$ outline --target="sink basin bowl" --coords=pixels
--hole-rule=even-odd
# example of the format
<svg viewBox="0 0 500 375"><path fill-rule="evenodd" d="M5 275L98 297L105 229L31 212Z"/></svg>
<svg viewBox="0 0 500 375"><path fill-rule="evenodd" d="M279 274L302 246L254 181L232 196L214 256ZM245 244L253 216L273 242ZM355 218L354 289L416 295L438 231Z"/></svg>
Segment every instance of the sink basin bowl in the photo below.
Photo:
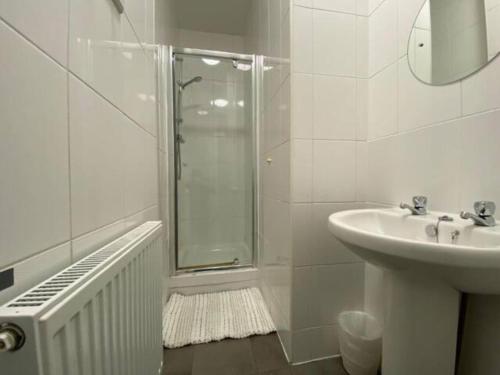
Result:
<svg viewBox="0 0 500 375"><path fill-rule="evenodd" d="M443 213L434 212L421 216L413 216L407 210L396 209L374 209L343 211L330 215L328 222L329 230L353 252L366 261L384 269L385 291L385 308L382 369L384 375L455 375L456 353L462 293L500 294L500 226L488 228L475 226L471 221L461 219L458 215L446 214L454 220L440 223L438 236L433 230Z"/></svg>
<svg viewBox="0 0 500 375"><path fill-rule="evenodd" d="M450 222L441 222L439 226L439 234L437 238L428 234L431 226L436 225L439 217L446 213L433 212L423 216L414 216L400 209L367 209L338 212L330 216L328 225L331 232L351 250L366 261L387 269L412 270L425 273L444 280L460 291L471 293L490 294L500 294L500 226L487 228L475 226L470 220L463 220L457 215L445 214L454 220Z"/></svg>

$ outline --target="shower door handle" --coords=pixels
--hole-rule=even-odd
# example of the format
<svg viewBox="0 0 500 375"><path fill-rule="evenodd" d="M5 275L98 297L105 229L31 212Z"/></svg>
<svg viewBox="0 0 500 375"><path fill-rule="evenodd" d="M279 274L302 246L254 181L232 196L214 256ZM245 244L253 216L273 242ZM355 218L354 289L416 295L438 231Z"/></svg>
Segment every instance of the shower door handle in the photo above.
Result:
<svg viewBox="0 0 500 375"><path fill-rule="evenodd" d="M181 145L186 142L185 141L182 135L178 133L176 137L176 148L177 158L176 156L177 164L177 180L180 180L182 177L182 158Z"/></svg>

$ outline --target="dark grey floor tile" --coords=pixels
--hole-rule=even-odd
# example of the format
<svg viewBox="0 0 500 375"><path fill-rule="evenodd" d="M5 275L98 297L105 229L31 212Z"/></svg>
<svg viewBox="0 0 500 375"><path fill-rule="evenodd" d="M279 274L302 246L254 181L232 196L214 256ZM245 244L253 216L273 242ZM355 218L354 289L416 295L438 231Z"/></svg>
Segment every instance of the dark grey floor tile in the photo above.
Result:
<svg viewBox="0 0 500 375"><path fill-rule="evenodd" d="M288 363L282 349L281 344L276 334L269 334L271 335L259 336L254 336L250 338L252 346L253 355L257 368L258 372L264 372L273 370L277 370L288 367Z"/></svg>
<svg viewBox="0 0 500 375"><path fill-rule="evenodd" d="M257 375L292 375L292 373L290 367L286 367L288 368L284 368L267 372L261 372Z"/></svg>
<svg viewBox="0 0 500 375"><path fill-rule="evenodd" d="M252 354L250 339L241 339L239 340L225 340L220 342L204 344L194 346L193 368L192 375L246 375L253 374L257 372Z"/></svg>
<svg viewBox="0 0 500 375"><path fill-rule="evenodd" d="M340 358L335 358L333 359L329 359L318 361L313 362L302 365L292 367L292 374L295 375L347 375L341 364Z"/></svg>
<svg viewBox="0 0 500 375"><path fill-rule="evenodd" d="M186 347L175 349L168 349L164 350L164 370L163 375L191 375L193 362L194 346L186 346Z"/></svg>

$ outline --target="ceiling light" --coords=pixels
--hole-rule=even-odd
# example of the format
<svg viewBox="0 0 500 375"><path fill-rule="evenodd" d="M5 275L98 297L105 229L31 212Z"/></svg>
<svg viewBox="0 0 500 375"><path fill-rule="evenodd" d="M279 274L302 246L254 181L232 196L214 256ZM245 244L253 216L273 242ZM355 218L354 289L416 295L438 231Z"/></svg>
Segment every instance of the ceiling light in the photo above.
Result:
<svg viewBox="0 0 500 375"><path fill-rule="evenodd" d="M245 63L235 60L233 60L233 64L234 68L235 68L242 71L248 71L252 69L252 67L251 63Z"/></svg>
<svg viewBox="0 0 500 375"><path fill-rule="evenodd" d="M212 66L218 65L220 62L220 60L216 59L206 58L202 58L202 61L206 64Z"/></svg>
<svg viewBox="0 0 500 375"><path fill-rule="evenodd" d="M240 107L244 107L244 102L245 101L241 100L237 102L237 105Z"/></svg>
<svg viewBox="0 0 500 375"><path fill-rule="evenodd" d="M198 115L203 116L209 115L207 114L210 113L206 110L199 110L197 111Z"/></svg>
<svg viewBox="0 0 500 375"><path fill-rule="evenodd" d="M220 108L226 107L228 105L228 101L225 99L216 99L211 103L216 106Z"/></svg>

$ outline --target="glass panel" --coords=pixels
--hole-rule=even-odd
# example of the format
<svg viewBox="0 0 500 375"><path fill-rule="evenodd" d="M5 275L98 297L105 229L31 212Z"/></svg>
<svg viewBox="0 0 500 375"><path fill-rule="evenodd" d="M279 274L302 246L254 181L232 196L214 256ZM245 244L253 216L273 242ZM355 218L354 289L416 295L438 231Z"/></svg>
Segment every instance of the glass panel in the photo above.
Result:
<svg viewBox="0 0 500 375"><path fill-rule="evenodd" d="M176 135L177 247L177 263L179 269L252 264L253 242L253 168L252 63L227 59L176 54L175 64L176 122Z"/></svg>

